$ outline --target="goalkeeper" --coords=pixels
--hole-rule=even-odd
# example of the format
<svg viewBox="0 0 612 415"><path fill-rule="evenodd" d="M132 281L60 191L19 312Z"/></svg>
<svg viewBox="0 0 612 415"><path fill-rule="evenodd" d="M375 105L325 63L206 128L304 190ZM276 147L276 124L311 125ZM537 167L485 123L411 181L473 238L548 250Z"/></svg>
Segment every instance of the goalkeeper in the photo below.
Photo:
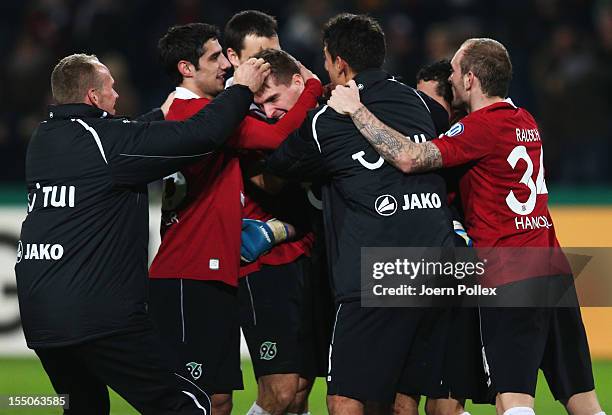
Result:
<svg viewBox="0 0 612 415"><path fill-rule="evenodd" d="M204 155L193 163L165 178L162 204L161 245L150 269L150 308L170 355L175 356L177 372L211 393L213 412L220 415L230 413L232 408L232 392L243 388L240 366L240 332L237 290L240 261L240 244L241 222L245 200L242 176L237 154L246 148L255 150L272 149L278 146L288 133L300 125L308 109L315 105L321 86L318 80L310 80L293 109L280 121L273 125L248 115L237 128L225 148ZM231 66L221 49L218 30L214 26L200 23L171 27L158 44L163 65L177 85L175 98L168 112L168 119L184 120L212 102L214 97L223 92L225 74ZM280 242L281 235L277 233L276 242Z"/></svg>

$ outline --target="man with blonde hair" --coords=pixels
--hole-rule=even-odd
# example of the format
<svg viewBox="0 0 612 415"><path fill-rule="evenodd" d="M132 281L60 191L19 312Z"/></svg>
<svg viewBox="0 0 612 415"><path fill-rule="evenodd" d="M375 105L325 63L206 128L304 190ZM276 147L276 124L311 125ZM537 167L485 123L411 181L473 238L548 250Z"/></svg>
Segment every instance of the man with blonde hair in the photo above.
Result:
<svg viewBox="0 0 612 415"><path fill-rule="evenodd" d="M222 93L213 103L184 122L163 121L162 111L157 110L138 121L114 116L117 97L111 72L94 55L76 54L63 58L52 71L51 86L57 104L49 108L48 117L33 133L26 155L26 177L28 192L28 214L22 226L15 267L22 324L28 346L35 350L57 393L70 396L66 414L108 414L110 409L108 387L112 388L139 411L146 414L210 414L210 402L206 393L186 378L174 372L148 311L147 285L148 213L147 183L165 176L220 146L246 115L255 91L259 90L270 66L261 60L251 60L236 70L234 86Z"/></svg>

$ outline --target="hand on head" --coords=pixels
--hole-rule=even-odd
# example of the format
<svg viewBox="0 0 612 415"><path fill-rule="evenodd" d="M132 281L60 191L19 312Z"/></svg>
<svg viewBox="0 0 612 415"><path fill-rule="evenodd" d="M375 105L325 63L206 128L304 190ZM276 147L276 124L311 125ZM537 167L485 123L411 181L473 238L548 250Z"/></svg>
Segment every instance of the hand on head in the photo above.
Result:
<svg viewBox="0 0 612 415"><path fill-rule="evenodd" d="M234 84L239 84L247 86L254 93L260 89L270 72L270 64L261 59L251 58L239 66L234 73Z"/></svg>
<svg viewBox="0 0 612 415"><path fill-rule="evenodd" d="M350 80L346 85L337 85L333 91L330 98L327 103L329 106L337 112L344 115L350 115L357 111L362 105L359 94L359 90L354 80Z"/></svg>
<svg viewBox="0 0 612 415"><path fill-rule="evenodd" d="M309 69L303 65L300 61L296 61L300 70L300 74L304 80L304 82L308 81L308 80L313 78L319 80L319 79L316 74L315 74Z"/></svg>

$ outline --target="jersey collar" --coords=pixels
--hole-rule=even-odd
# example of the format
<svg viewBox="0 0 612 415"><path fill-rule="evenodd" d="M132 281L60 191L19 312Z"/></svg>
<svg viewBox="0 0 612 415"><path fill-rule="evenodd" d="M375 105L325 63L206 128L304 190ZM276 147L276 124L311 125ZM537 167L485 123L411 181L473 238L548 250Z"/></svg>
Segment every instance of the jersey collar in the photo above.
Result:
<svg viewBox="0 0 612 415"><path fill-rule="evenodd" d="M186 88L182 87L178 86L180 87L176 87L175 98L184 100L191 99L197 99L202 98L196 94L192 91Z"/></svg>
<svg viewBox="0 0 612 415"><path fill-rule="evenodd" d="M59 118L63 119L68 118L111 118L112 116L105 111L87 104L81 103L76 103L74 104L50 105L48 108L48 118L51 119Z"/></svg>
<svg viewBox="0 0 612 415"><path fill-rule="evenodd" d="M354 80L357 85L359 90L362 91L366 89L376 83L380 81L385 80L391 78L387 72L380 69L368 69L358 73L354 78Z"/></svg>
<svg viewBox="0 0 612 415"><path fill-rule="evenodd" d="M500 109L507 108L505 109L511 108L516 109L518 108L509 97L503 100L492 104L491 104L471 113L470 114L490 112L490 111L494 111Z"/></svg>

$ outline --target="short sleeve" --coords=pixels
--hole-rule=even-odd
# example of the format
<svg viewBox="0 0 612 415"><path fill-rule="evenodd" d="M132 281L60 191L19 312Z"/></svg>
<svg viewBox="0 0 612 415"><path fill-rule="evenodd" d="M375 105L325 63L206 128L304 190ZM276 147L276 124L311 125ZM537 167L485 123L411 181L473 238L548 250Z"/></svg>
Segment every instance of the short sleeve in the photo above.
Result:
<svg viewBox="0 0 612 415"><path fill-rule="evenodd" d="M491 136L487 128L476 119L470 119L469 116L464 119L456 123L444 134L439 138L432 141L438 148L441 154L444 167L452 167L462 165L482 158L489 154L493 147L495 142L495 137Z"/></svg>

